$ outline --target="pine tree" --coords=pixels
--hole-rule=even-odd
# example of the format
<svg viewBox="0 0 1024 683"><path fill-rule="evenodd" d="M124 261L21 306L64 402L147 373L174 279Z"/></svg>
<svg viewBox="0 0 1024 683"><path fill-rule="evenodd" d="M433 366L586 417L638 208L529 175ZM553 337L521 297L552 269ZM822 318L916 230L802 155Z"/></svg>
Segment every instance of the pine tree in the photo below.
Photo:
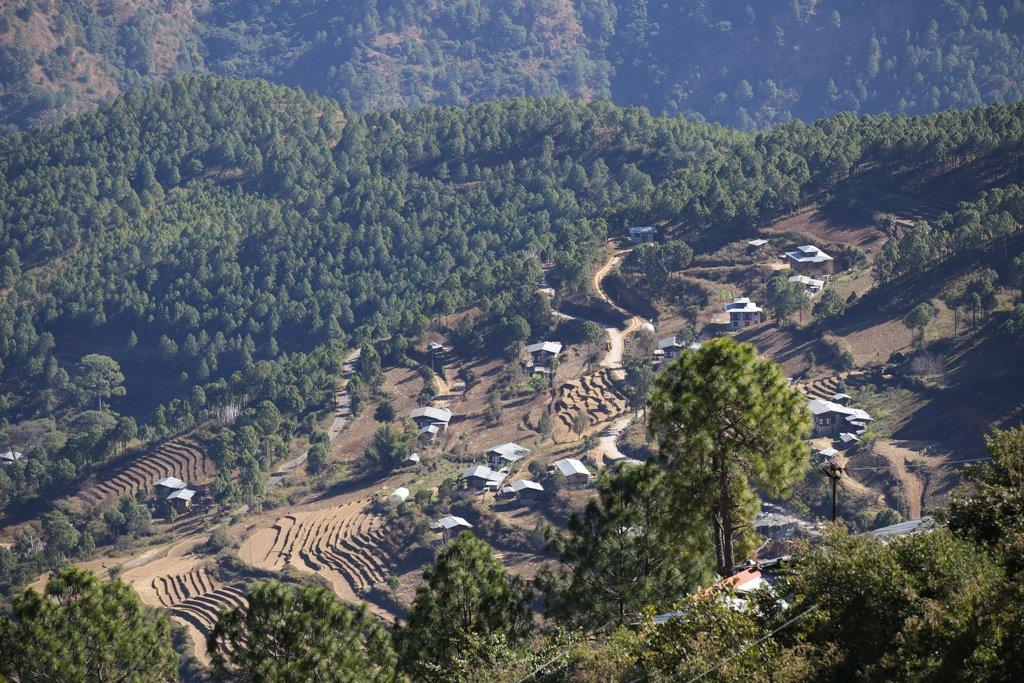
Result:
<svg viewBox="0 0 1024 683"><path fill-rule="evenodd" d="M659 376L651 401L650 431L660 444L660 458L664 461L678 508L702 514L713 534L718 573L729 576L735 563L737 536L750 526L752 510L743 507L754 486L778 496L799 480L809 463L808 453L802 439L811 432L810 414L799 391L790 387L780 368L772 361L759 359L755 347L726 338L709 341L699 349L679 357Z"/></svg>

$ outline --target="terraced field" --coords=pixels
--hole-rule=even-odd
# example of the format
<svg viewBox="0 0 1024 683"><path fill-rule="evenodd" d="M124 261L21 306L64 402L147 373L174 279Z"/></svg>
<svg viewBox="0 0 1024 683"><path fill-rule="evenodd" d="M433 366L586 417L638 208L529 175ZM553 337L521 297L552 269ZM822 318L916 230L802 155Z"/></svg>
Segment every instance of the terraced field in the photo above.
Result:
<svg viewBox="0 0 1024 683"><path fill-rule="evenodd" d="M809 399L819 399L828 400L835 394L840 392L840 388L844 385L848 390L864 385L868 381L863 372L850 371L805 383L796 385Z"/></svg>
<svg viewBox="0 0 1024 683"><path fill-rule="evenodd" d="M226 584L216 577L207 558L192 554L181 556L170 554L164 557L130 570L124 575L146 604L168 610L173 618L185 625L189 633L197 657L203 662L207 661L205 642L214 625L221 610L247 605L243 583Z"/></svg>
<svg viewBox="0 0 1024 683"><path fill-rule="evenodd" d="M245 607L247 603L244 585L240 584L223 585L208 592L192 596L175 605L170 608L172 616L188 625L198 633L201 638L200 642L204 642L206 638L212 630L219 614L223 610L239 607Z"/></svg>
<svg viewBox="0 0 1024 683"><path fill-rule="evenodd" d="M204 484L212 480L215 475L215 467L195 442L185 438L176 438L163 443L156 450L120 469L112 472L100 481L79 493L75 498L88 505L94 505L105 500L119 498L152 487L155 482L170 476L178 477L191 485Z"/></svg>
<svg viewBox="0 0 1024 683"><path fill-rule="evenodd" d="M188 600L217 590L221 585L219 581L211 575L207 567L195 567L181 574L171 574L154 577L150 583L150 587L161 607L173 607Z"/></svg>
<svg viewBox="0 0 1024 683"><path fill-rule="evenodd" d="M367 509L367 500L358 500L338 506L312 511L298 512L279 518L272 527L259 530L243 543L239 552L242 559L261 569L280 571L290 566L305 572L318 574L329 580L341 598L358 602L359 596L387 579L392 565L391 560L383 547L388 531L382 518Z"/></svg>
<svg viewBox="0 0 1024 683"><path fill-rule="evenodd" d="M556 427L565 433L572 433L573 423L579 415L583 415L587 426L591 426L612 420L626 412L628 408L628 402L620 387L622 370L606 368L600 371L562 385L553 404L553 410L556 420Z"/></svg>

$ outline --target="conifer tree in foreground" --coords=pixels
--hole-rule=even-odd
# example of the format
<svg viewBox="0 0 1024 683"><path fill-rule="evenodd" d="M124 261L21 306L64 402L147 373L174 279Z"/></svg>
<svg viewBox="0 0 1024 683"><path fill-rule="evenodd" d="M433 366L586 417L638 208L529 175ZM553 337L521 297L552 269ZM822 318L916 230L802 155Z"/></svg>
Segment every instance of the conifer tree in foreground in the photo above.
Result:
<svg viewBox="0 0 1024 683"><path fill-rule="evenodd" d="M711 528L718 572L722 575L731 575L737 554L737 546L742 544L757 506L752 499L752 487L778 496L800 480L810 461L803 440L810 432L811 424L804 397L788 383L778 364L758 357L754 346L724 338L710 341L698 349L684 353L659 376L651 401L650 433L658 440L677 508L703 514Z"/></svg>

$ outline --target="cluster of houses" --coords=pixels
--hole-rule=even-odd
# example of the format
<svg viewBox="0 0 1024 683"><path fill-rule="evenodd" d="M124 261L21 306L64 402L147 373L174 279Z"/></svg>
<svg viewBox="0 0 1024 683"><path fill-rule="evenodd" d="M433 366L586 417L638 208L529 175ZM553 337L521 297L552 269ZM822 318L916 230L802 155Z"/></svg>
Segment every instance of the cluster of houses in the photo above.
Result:
<svg viewBox="0 0 1024 683"><path fill-rule="evenodd" d="M505 498L510 498L521 502L533 499L544 493L543 485L523 478L504 484L515 465L529 455L529 449L512 442L491 447L485 454L487 465L475 465L468 468L461 477L470 487L483 492L492 491Z"/></svg>
<svg viewBox="0 0 1024 683"><path fill-rule="evenodd" d="M187 483L176 477L170 476L156 482L155 487L158 499L165 500L178 514L188 512L192 507L192 502L197 492L193 489L189 487Z"/></svg>

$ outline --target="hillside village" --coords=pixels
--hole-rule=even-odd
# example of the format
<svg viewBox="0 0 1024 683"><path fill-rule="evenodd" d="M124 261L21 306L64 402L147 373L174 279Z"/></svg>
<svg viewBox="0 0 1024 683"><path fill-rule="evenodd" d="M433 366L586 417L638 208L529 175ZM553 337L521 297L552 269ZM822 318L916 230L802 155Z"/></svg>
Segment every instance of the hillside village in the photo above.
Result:
<svg viewBox="0 0 1024 683"><path fill-rule="evenodd" d="M656 370L721 335L748 341L781 364L804 395L814 425L806 449L814 468L792 501L765 501L758 528L764 543L749 559L756 567L731 579L739 596L797 540L815 536L831 513L828 482L838 482L838 514L856 529L886 535L872 520L888 520L894 533L915 530L929 508L943 501L956 481L954 464L966 451L914 427L921 379L909 386L892 359L912 352L912 332L891 318L816 345L800 337L808 321L796 321L831 289L850 302L869 294L872 259L885 239L878 220L832 218L825 207L810 206L759 231L695 256L692 265L670 274L688 303L658 300L627 279L625 298L617 265L638 245L657 245L672 238L672 226L630 228L606 245L609 267L597 269L591 294L605 312L597 321L559 310L560 294L542 281L537 289L552 302L553 331L520 347L517 361L464 355L453 332L470 309L438 322L406 365L369 370L358 348L347 356L331 406L317 417L327 442L325 462L310 468L310 446L295 445L267 482L263 509L225 509L210 498L214 469L201 447L202 434L177 436L142 458L104 474L68 498L67 504L79 508L128 495L143 501L154 517L153 535L135 549L103 548L82 566L120 574L149 605L166 609L189 631L197 660L208 663L204 645L220 609L244 604L246 581L277 575L314 576L351 604L366 601L374 613L389 621L404 613L429 554L464 531L481 535L496 548L507 567L529 579L552 561L541 538L544 523L561 524L591 496L593 481L605 470L633 466L652 456L642 403L635 401L637 362ZM791 313L766 293L766 284L780 272L802 300ZM349 382L379 371L379 386L354 409ZM601 328L601 336L581 342L558 334L572 322ZM954 346L971 342L950 333L947 310L930 327ZM646 298L658 317L645 318L630 311L626 299ZM386 468L368 467L367 452L387 447ZM618 277L620 300L606 292L604 279ZM6 466L26 457L13 449L1 456ZM828 250L862 253L839 262Z"/></svg>
<svg viewBox="0 0 1024 683"><path fill-rule="evenodd" d="M362 680L688 680L722 671L724 680L1012 679L1022 638L1020 454L1024 325L1024 106L1004 105L917 118L843 116L750 134L686 118L550 98L359 115L330 101L264 82L182 78L65 123L3 138L0 239L0 637L0 678L114 680L121 660L153 662L143 679ZM84 651L88 673L60 675L47 665L72 660Z"/></svg>

